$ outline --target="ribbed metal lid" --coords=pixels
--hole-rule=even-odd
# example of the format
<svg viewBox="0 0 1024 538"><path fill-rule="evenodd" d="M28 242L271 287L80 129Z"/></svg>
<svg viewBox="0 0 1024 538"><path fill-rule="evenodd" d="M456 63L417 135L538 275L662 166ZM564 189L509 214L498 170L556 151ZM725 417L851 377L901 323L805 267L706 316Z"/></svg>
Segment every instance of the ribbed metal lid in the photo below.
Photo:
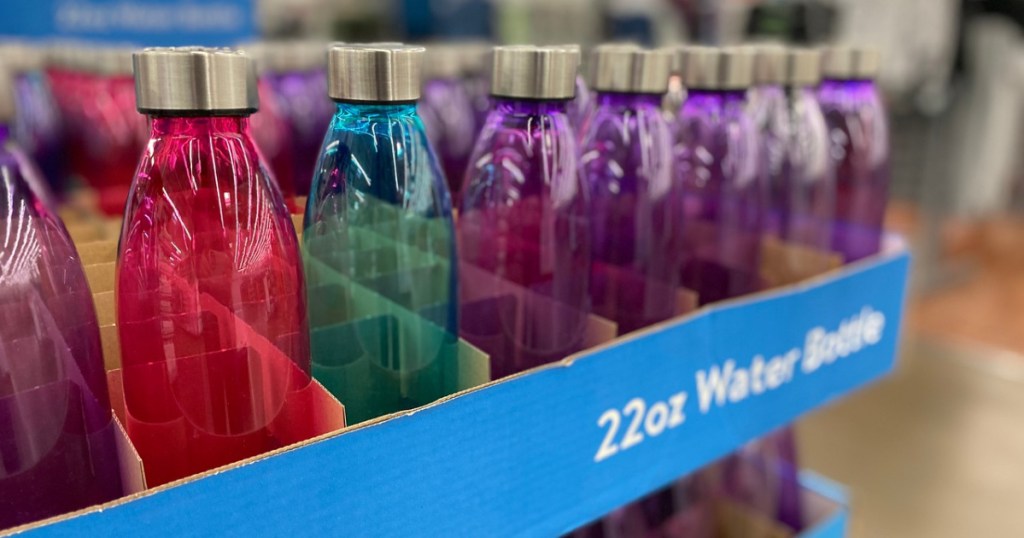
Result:
<svg viewBox="0 0 1024 538"><path fill-rule="evenodd" d="M759 85L783 85L786 78L786 69L787 49L782 44L766 43L751 46L755 56L754 65L754 84Z"/></svg>
<svg viewBox="0 0 1024 538"><path fill-rule="evenodd" d="M259 105L254 63L250 57L241 51L229 49L215 49L196 47L176 48L149 48L133 54L137 107L140 112L207 112L225 114L246 114L256 111Z"/></svg>
<svg viewBox="0 0 1024 538"><path fill-rule="evenodd" d="M602 44L593 49L589 66L589 81L592 88L599 91L628 93L661 94L666 93L673 59L673 53L667 49L648 50L634 44Z"/></svg>
<svg viewBox="0 0 1024 538"><path fill-rule="evenodd" d="M786 85L792 87L800 87L817 86L821 79L821 55L819 50L804 48L788 49L786 56Z"/></svg>
<svg viewBox="0 0 1024 538"><path fill-rule="evenodd" d="M822 53L822 77L827 79L846 80L859 80L874 79L878 74L881 64L880 52L876 49L847 46L826 47Z"/></svg>
<svg viewBox="0 0 1024 538"><path fill-rule="evenodd" d="M334 44L328 51L328 94L332 99L344 101L377 102L400 102L417 100L420 94L422 62L425 51L424 47L390 43L369 44Z"/></svg>
<svg viewBox="0 0 1024 538"><path fill-rule="evenodd" d="M493 50L491 85L491 94L495 96L532 99L572 99L575 95L575 82L579 67L580 53L578 46L562 45L541 47L530 45L518 45L514 46L497 46Z"/></svg>
<svg viewBox="0 0 1024 538"><path fill-rule="evenodd" d="M749 88L752 83L753 69L753 54L749 47L721 47L685 46L681 49L682 79L683 85L689 89L718 90L739 90Z"/></svg>
<svg viewBox="0 0 1024 538"><path fill-rule="evenodd" d="M42 48L28 43L14 42L0 44L0 61L6 64L12 73L16 74L41 70L44 66L46 57Z"/></svg>

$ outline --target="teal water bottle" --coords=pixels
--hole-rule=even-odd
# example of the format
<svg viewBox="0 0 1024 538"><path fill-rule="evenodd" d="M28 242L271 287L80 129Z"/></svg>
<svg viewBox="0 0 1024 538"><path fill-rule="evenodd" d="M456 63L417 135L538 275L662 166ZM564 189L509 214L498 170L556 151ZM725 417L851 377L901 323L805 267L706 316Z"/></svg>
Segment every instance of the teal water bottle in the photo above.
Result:
<svg viewBox="0 0 1024 538"><path fill-rule="evenodd" d="M456 391L457 306L455 247L450 193L417 112L424 48L382 43L378 45L335 45L328 52L328 93L338 106L325 138L313 179L303 226L304 263L307 277L314 376L346 405L349 423L356 423L382 415L419 406Z"/></svg>

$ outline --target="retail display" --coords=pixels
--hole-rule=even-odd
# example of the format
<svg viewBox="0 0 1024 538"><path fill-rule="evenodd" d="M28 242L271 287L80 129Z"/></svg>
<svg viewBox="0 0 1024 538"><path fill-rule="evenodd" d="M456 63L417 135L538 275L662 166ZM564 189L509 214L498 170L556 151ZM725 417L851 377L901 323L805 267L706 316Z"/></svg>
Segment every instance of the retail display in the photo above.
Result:
<svg viewBox="0 0 1024 538"><path fill-rule="evenodd" d="M338 107L326 136L306 209L302 239L308 287L315 377L346 404L350 424L423 405L457 390L455 377L458 327L456 260L451 198L417 111L416 101L420 94L423 47L382 44L332 46L328 58L328 92Z"/></svg>
<svg viewBox="0 0 1024 538"><path fill-rule="evenodd" d="M151 118L151 134L132 185L120 240L116 282L117 326L120 337L127 430L144 463L150 487L282 447L280 430L311 419L292 409L311 380L305 289L296 235L280 194L264 171L249 130L249 115L258 108L253 62L242 53L220 49L150 49L134 54L138 110Z"/></svg>
<svg viewBox="0 0 1024 538"><path fill-rule="evenodd" d="M493 106L470 159L460 200L458 225L460 254L463 266L460 283L462 287L461 335L491 356L491 376L496 379L562 358L581 349L589 309L589 268L591 259L590 204L578 171L576 136L565 111L575 93L579 50L562 47L507 46L494 49L491 91Z"/></svg>
<svg viewBox="0 0 1024 538"><path fill-rule="evenodd" d="M16 146L10 130L16 119L14 81L6 70L0 69L0 270L0 529L110 501L124 494L116 435L118 429L111 413L96 314L80 259L61 221L56 215L47 188L26 155Z"/></svg>

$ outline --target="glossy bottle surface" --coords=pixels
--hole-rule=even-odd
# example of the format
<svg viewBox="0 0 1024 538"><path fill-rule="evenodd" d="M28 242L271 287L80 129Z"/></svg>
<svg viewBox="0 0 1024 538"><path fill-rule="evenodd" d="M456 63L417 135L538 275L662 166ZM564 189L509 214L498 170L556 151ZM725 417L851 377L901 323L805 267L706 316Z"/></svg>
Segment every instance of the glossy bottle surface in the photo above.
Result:
<svg viewBox="0 0 1024 538"><path fill-rule="evenodd" d="M875 254L880 250L884 216L888 198L889 176L889 138L886 114L874 84L871 80L841 81L822 81L818 96L828 129L831 146L830 155L836 172L836 194L835 221L832 233L832 249L844 255L845 261L850 262Z"/></svg>
<svg viewBox="0 0 1024 538"><path fill-rule="evenodd" d="M478 140L468 169L460 202L459 241L463 269L462 280L462 335L491 355L494 379L562 358L580 349L589 312L589 273L591 247L588 194L579 175L575 136L566 113L566 103L495 98L495 105Z"/></svg>
<svg viewBox="0 0 1024 538"><path fill-rule="evenodd" d="M0 529L115 499L124 493L111 411L95 310L79 257L62 223L25 180L24 155L8 144L6 127L0 125L0 291L0 487Z"/></svg>
<svg viewBox="0 0 1024 538"><path fill-rule="evenodd" d="M144 460L148 483L153 486L284 446L283 435L309 420L301 404L310 386L309 339L304 286L296 235L280 195L259 160L246 117L153 117L150 140L133 183L121 236L116 281L117 322L121 343L128 432Z"/></svg>
<svg viewBox="0 0 1024 538"><path fill-rule="evenodd" d="M580 137L580 170L589 193L591 208L592 271L591 296L594 313L617 323L620 335L666 319L675 315L680 266L679 252L673 243L677 229L677 193L673 186L671 166L671 135L660 109L661 95L598 93L594 110L585 122Z"/></svg>
<svg viewBox="0 0 1024 538"><path fill-rule="evenodd" d="M419 112L425 126L428 138L437 152L450 192L457 198L473 147L477 131L475 112L468 92L462 80L451 78L429 80L424 86L423 93L419 102Z"/></svg>
<svg viewBox="0 0 1024 538"><path fill-rule="evenodd" d="M414 103L339 104L325 139L305 215L303 241L306 272L308 277L314 376L345 403L350 424L425 404L457 390L457 304L455 246L451 199Z"/></svg>
<svg viewBox="0 0 1024 538"><path fill-rule="evenodd" d="M746 109L744 91L713 91L691 90L674 126L674 155L676 180L682 191L682 246L683 260L682 285L698 293L700 304L707 304L758 290L761 285L759 274L763 204L763 176L759 154L760 149L757 131Z"/></svg>

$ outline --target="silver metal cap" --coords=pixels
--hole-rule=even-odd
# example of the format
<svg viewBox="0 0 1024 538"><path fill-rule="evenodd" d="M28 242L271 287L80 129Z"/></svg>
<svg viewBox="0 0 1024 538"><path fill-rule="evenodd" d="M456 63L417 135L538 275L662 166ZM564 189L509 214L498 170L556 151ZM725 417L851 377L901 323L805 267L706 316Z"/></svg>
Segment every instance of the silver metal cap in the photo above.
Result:
<svg viewBox="0 0 1024 538"><path fill-rule="evenodd" d="M41 70L44 66L46 57L42 48L28 43L14 42L0 44L0 62L4 62L14 74L17 74Z"/></svg>
<svg viewBox="0 0 1024 538"><path fill-rule="evenodd" d="M599 91L650 94L662 94L666 92L673 59L672 52L666 49L647 50L633 44L603 44L593 49L589 66L589 81L592 88Z"/></svg>
<svg viewBox="0 0 1024 538"><path fill-rule="evenodd" d="M820 83L821 77L821 55L818 50L805 48L803 49L791 49L787 51L786 58L786 75L785 85L792 87L801 87L816 86Z"/></svg>
<svg viewBox="0 0 1024 538"><path fill-rule="evenodd" d="M16 119L16 110L14 80L14 73L12 67L4 62L0 58L0 123L9 123Z"/></svg>
<svg viewBox="0 0 1024 538"><path fill-rule="evenodd" d="M695 46L689 46L682 49L682 81L684 86L689 89L720 90L739 90L749 88L752 82L753 54L749 47L729 47L723 48Z"/></svg>
<svg viewBox="0 0 1024 538"><path fill-rule="evenodd" d="M758 85L783 85L786 78L786 68L787 50L785 46L778 44L761 44L752 46L755 55L754 66L754 83Z"/></svg>
<svg viewBox="0 0 1024 538"><path fill-rule="evenodd" d="M133 55L137 106L139 112L207 112L229 114L247 114L258 110L258 97L254 63L250 57L242 52L230 49L215 49L196 47L176 48L148 48Z"/></svg>
<svg viewBox="0 0 1024 538"><path fill-rule="evenodd" d="M93 49L89 66L90 71L103 76L113 77L122 76L132 76L133 72L133 59L132 54L133 50L127 46L117 46L113 47L102 47Z"/></svg>
<svg viewBox="0 0 1024 538"><path fill-rule="evenodd" d="M425 58L423 66L423 78L427 80L457 78L464 73L464 56L457 46L449 44L434 44L426 46Z"/></svg>
<svg viewBox="0 0 1024 538"><path fill-rule="evenodd" d="M857 80L874 79L878 74L881 64L880 52L876 49L847 46L835 46L824 49L822 56L822 77L827 79L846 80Z"/></svg>
<svg viewBox="0 0 1024 538"><path fill-rule="evenodd" d="M376 43L378 44L352 45L342 44L332 45L328 53L328 94L332 99L345 101L386 102L416 101L420 95L422 61L425 51L424 47L405 45L398 43Z"/></svg>
<svg viewBox="0 0 1024 538"><path fill-rule="evenodd" d="M274 73L309 72L324 69L326 65L328 42L306 41L272 41L253 43L239 47L253 58L259 72Z"/></svg>
<svg viewBox="0 0 1024 538"><path fill-rule="evenodd" d="M575 95L575 82L579 67L580 57L579 47L566 45L540 47L529 45L501 46L493 48L493 60L491 82L491 94L495 96L534 99L572 99Z"/></svg>

